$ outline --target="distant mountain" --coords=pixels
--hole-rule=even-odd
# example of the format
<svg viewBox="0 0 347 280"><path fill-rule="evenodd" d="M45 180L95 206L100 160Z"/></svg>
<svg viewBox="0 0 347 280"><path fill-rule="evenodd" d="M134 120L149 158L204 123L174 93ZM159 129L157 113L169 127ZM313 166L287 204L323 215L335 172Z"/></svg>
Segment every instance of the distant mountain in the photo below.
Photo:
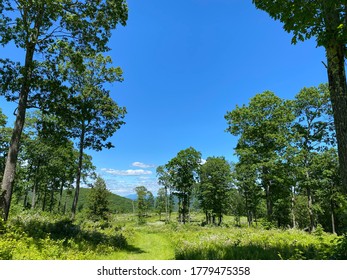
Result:
<svg viewBox="0 0 347 280"><path fill-rule="evenodd" d="M131 200L136 200L137 199L137 195L135 194L130 194L124 197Z"/></svg>
<svg viewBox="0 0 347 280"><path fill-rule="evenodd" d="M110 193L109 199L109 203L110 211L113 213L132 213L133 211L133 203L132 199L126 198L113 193ZM81 188L80 190L78 202L78 211L80 211L87 205L88 201L88 195L91 189L87 188ZM69 203L68 203L67 207L71 208L72 200L72 199L69 199ZM73 198L74 194L73 192L72 197Z"/></svg>

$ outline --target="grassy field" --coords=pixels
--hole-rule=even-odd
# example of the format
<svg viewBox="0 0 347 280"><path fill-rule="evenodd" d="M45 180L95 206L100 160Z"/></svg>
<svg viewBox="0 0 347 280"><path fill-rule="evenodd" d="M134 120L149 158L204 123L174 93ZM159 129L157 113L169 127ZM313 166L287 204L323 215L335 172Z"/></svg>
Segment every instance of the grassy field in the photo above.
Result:
<svg viewBox="0 0 347 280"><path fill-rule="evenodd" d="M335 235L328 234L319 229L313 234L291 229L284 230L274 229L265 229L261 226L249 228L245 225L241 227L235 227L233 217L226 217L224 225L220 227L201 227L202 216L198 215L193 216L193 223L184 225L173 222L169 224L159 221L156 215L149 217L145 225L138 225L136 216L128 214L115 215L107 222L93 222L79 218L73 223L66 218L56 217L51 215L33 214L29 212L13 218L8 224L0 226L0 259L73 259L150 260L197 259L317 259L324 259L345 258L336 252L337 245L341 242L342 238Z"/></svg>

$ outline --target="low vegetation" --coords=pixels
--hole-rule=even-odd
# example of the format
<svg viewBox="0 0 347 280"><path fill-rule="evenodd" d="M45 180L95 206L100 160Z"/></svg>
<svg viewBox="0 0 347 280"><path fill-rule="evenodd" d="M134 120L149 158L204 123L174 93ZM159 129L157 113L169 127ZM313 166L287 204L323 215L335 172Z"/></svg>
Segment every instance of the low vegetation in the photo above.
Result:
<svg viewBox="0 0 347 280"><path fill-rule="evenodd" d="M205 259L210 260L233 259L294 259L298 260L311 259L346 259L347 238L324 232L319 228L312 234L299 230L266 229L261 223L256 227L248 227L245 220L240 228L234 225L234 218L229 216L225 218L224 226L201 226L204 216L200 214L196 214L192 223L186 225L175 222L166 224L158 219L157 214L147 218L146 224L139 225L135 214L110 215L108 220L94 221L86 220L81 213L73 223L69 218L46 213L35 213L28 211L15 216L5 224L1 222L0 229L0 259L35 260L39 259L60 260L87 259L91 260L100 259L158 259L162 260L177 259Z"/></svg>

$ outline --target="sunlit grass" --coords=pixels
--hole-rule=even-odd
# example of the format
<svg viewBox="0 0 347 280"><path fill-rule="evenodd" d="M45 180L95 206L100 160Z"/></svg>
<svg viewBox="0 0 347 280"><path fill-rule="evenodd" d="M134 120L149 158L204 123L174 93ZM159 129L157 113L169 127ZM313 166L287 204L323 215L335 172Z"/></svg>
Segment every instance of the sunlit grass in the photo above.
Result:
<svg viewBox="0 0 347 280"><path fill-rule="evenodd" d="M339 237L319 231L311 234L298 230L289 229L285 230L275 229L266 229L260 226L249 228L243 218L241 227L235 227L234 217L225 217L223 227L208 226L202 227L203 214L193 214L190 224L183 225L178 223L173 215L171 223L167 224L159 220L157 215L148 216L145 224L139 226L136 215L130 214L114 215L107 221L93 222L79 217L73 224L69 219L47 214L24 213L12 219L0 232L0 259L92 259L129 260L209 259L331 259Z"/></svg>

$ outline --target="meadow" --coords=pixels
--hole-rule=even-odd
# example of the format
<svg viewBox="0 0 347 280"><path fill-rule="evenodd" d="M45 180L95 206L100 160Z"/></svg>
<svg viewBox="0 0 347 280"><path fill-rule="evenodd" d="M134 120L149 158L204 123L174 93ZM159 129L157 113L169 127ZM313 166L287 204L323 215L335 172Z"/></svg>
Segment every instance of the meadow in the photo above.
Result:
<svg viewBox="0 0 347 280"><path fill-rule="evenodd" d="M344 237L326 233L320 227L312 234L299 230L291 229L275 229L260 223L254 227L247 227L245 222L239 227L235 226L233 217L227 216L222 227L210 226L201 226L202 214L193 214L191 223L185 225L174 222L166 224L156 215L147 218L145 224L139 226L136 215L130 214L123 214L111 215L107 221L92 222L80 216L73 222L67 218L46 213L35 213L28 211L15 216L5 224L0 224L0 259L15 260L153 260L180 260L184 259L197 260L225 260L229 259L252 260L288 260L292 259L301 260L310 259L314 260L337 259L346 259L347 243Z"/></svg>

